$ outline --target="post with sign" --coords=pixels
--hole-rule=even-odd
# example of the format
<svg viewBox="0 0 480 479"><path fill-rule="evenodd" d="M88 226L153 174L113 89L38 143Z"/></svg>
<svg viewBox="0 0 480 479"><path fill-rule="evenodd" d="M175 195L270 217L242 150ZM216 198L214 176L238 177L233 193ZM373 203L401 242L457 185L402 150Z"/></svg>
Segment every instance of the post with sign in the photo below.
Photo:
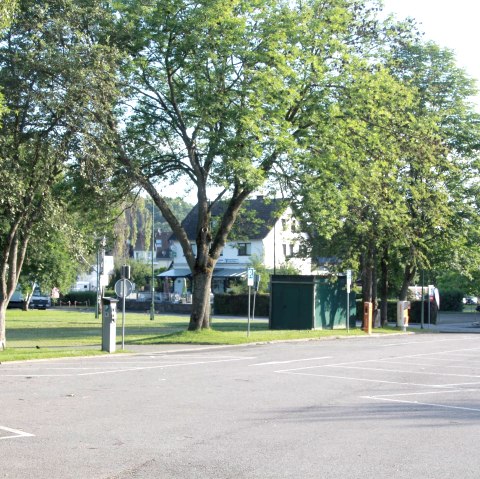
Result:
<svg viewBox="0 0 480 479"><path fill-rule="evenodd" d="M121 273L122 279L117 281L115 285L115 291L117 295L122 298L122 350L124 349L125 331L125 317L126 297L130 295L133 290L133 284L129 281L130 273L130 265L123 265L121 268Z"/></svg>
<svg viewBox="0 0 480 479"><path fill-rule="evenodd" d="M346 287L347 295L346 322L346 326L347 332L349 332L350 312L350 297L351 285L352 271L347 269L346 274Z"/></svg>
<svg viewBox="0 0 480 479"><path fill-rule="evenodd" d="M256 274L254 274L254 293L253 300L252 317L252 321L254 320L255 316L255 312L256 296L259 289L260 281L260 275Z"/></svg>
<svg viewBox="0 0 480 479"><path fill-rule="evenodd" d="M247 270L247 274L248 296L248 314L247 333L247 337L249 336L250 332L250 321L251 307L250 303L251 293L251 287L254 286L254 282L255 272L254 268L248 268Z"/></svg>

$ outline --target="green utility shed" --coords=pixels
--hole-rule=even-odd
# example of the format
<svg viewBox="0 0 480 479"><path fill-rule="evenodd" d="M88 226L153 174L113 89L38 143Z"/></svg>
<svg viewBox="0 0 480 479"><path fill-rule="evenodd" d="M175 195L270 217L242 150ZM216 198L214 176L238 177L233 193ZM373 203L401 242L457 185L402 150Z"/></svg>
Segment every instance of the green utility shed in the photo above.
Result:
<svg viewBox="0 0 480 479"><path fill-rule="evenodd" d="M336 276L272 275L271 280L270 308L269 325L270 329L294 329L298 330L317 329L346 329L347 311L347 302L346 279L345 275ZM354 328L356 324L356 312L355 293L351 292L349 299L349 327Z"/></svg>

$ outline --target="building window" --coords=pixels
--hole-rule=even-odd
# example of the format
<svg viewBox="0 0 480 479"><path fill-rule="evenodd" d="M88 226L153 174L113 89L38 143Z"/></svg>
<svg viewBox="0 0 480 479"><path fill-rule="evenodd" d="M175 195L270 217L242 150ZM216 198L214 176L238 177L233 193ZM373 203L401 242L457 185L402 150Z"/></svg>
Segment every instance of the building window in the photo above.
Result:
<svg viewBox="0 0 480 479"><path fill-rule="evenodd" d="M294 254L294 244L284 244L282 245L283 249L283 253L284 257L288 258L293 256Z"/></svg>
<svg viewBox="0 0 480 479"><path fill-rule="evenodd" d="M239 243L237 244L238 252L238 256L250 256L251 254L251 243Z"/></svg>

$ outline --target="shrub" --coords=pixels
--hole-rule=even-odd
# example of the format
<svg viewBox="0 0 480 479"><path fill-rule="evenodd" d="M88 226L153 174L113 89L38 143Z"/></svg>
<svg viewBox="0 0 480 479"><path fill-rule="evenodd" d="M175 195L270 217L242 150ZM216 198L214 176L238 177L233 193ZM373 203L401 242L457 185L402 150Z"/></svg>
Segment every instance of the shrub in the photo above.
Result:
<svg viewBox="0 0 480 479"><path fill-rule="evenodd" d="M68 302L73 303L72 304L76 302L83 303L87 302L89 306L93 306L96 304L97 294L95 291L72 291L62 296L61 302Z"/></svg>
<svg viewBox="0 0 480 479"><path fill-rule="evenodd" d="M248 316L248 294L240 294L236 295L228 294L215 294L214 299L214 310L215 314L241 316ZM269 316L269 308L270 294L257 294L255 302L255 317L263 316L261 317ZM253 309L253 295L252 293L251 306Z"/></svg>
<svg viewBox="0 0 480 479"><path fill-rule="evenodd" d="M443 311L462 311L463 307L463 302L464 292L460 290L456 289L452 289L450 290L444 290L440 291L440 309Z"/></svg>

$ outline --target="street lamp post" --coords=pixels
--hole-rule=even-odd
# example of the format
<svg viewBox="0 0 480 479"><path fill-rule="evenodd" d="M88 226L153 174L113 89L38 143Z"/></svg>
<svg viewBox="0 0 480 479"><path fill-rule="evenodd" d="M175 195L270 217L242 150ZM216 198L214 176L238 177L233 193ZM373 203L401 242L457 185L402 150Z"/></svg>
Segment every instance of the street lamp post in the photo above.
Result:
<svg viewBox="0 0 480 479"><path fill-rule="evenodd" d="M101 298L102 294L101 275L103 274L104 264L105 251L106 239L104 235L100 240L99 244L97 248L97 272L96 270L97 276L97 296L95 314L95 318L98 319L99 315Z"/></svg>
<svg viewBox="0 0 480 479"><path fill-rule="evenodd" d="M155 239L155 232L154 209L154 201L152 197L152 235L151 258L151 269L152 267L151 274L152 272L151 281L151 301L150 320L154 320L155 314L155 306L154 297L155 293L154 276L154 261Z"/></svg>

